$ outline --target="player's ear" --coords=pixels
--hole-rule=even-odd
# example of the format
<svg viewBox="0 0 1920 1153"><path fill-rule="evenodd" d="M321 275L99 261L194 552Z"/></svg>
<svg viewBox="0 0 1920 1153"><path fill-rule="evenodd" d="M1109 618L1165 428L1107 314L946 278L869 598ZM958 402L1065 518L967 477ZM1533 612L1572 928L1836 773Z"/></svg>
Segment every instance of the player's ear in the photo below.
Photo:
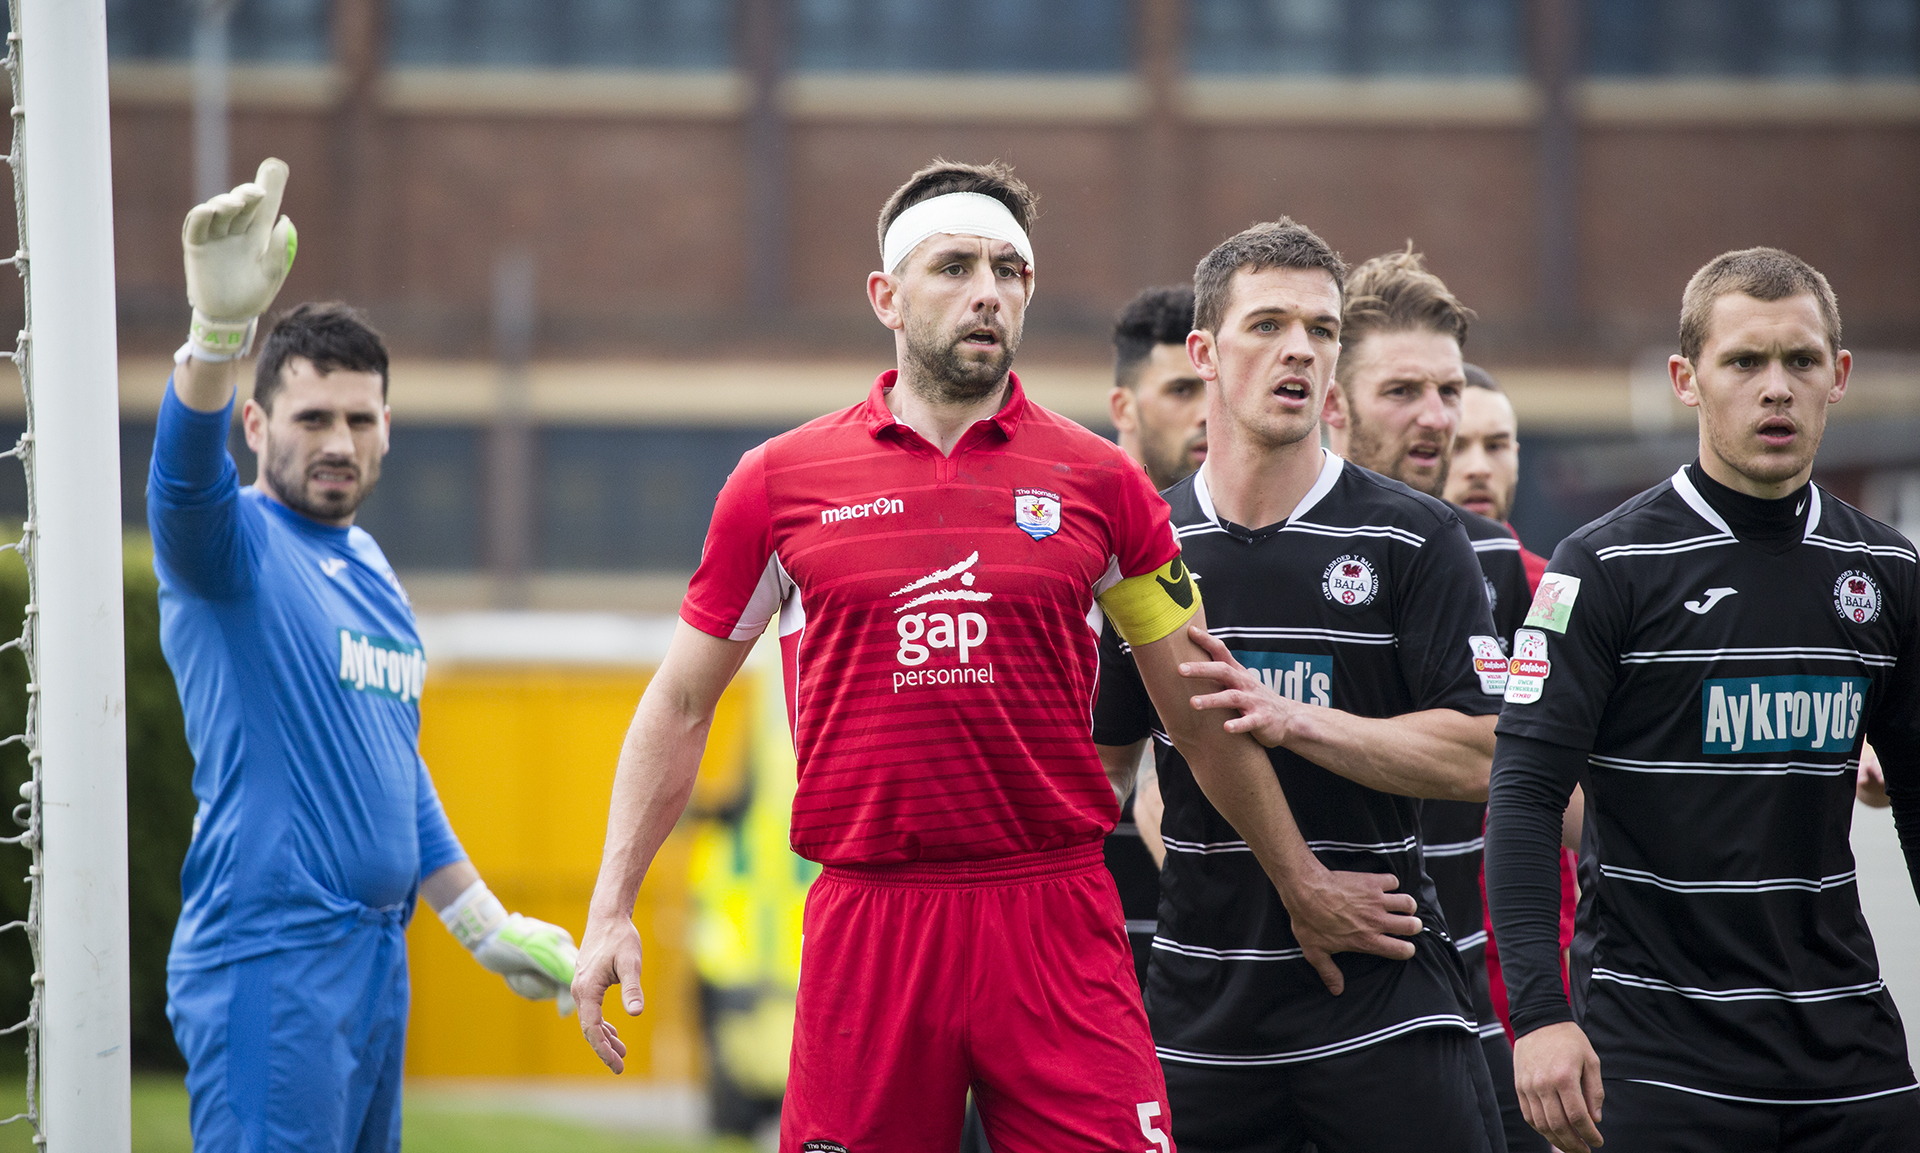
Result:
<svg viewBox="0 0 1920 1153"><path fill-rule="evenodd" d="M1213 332L1202 329L1196 329L1187 334L1186 345L1189 358L1199 376L1207 382L1217 382L1219 375Z"/></svg>
<svg viewBox="0 0 1920 1153"><path fill-rule="evenodd" d="M391 407L383 404L381 412L381 456L386 455L390 449L391 417Z"/></svg>
<svg viewBox="0 0 1920 1153"><path fill-rule="evenodd" d="M245 440L249 450L258 457L264 454L266 435L266 427L270 419L268 411L250 397L245 401L242 411L242 423Z"/></svg>
<svg viewBox="0 0 1920 1153"><path fill-rule="evenodd" d="M1330 428L1344 430L1347 426L1347 415L1345 410L1343 389L1337 380L1329 380L1326 396L1323 406L1322 419Z"/></svg>
<svg viewBox="0 0 1920 1153"><path fill-rule="evenodd" d="M880 322L888 328L896 331L903 328L903 320L900 313L898 295L900 285L897 277L881 271L869 273L867 292L870 304Z"/></svg>
<svg viewBox="0 0 1920 1153"><path fill-rule="evenodd" d="M1678 399L1687 407L1699 407L1700 399L1693 367L1688 359L1683 356L1677 354L1670 356L1668 364L1673 391Z"/></svg>
<svg viewBox="0 0 1920 1153"><path fill-rule="evenodd" d="M1841 349L1835 359L1835 380L1829 391L1828 404L1837 403L1844 397L1850 372L1852 360L1850 351Z"/></svg>
<svg viewBox="0 0 1920 1153"><path fill-rule="evenodd" d="M1133 390L1116 384L1111 390L1109 397L1110 417L1117 431L1124 434L1133 432L1135 424L1135 408L1137 401Z"/></svg>

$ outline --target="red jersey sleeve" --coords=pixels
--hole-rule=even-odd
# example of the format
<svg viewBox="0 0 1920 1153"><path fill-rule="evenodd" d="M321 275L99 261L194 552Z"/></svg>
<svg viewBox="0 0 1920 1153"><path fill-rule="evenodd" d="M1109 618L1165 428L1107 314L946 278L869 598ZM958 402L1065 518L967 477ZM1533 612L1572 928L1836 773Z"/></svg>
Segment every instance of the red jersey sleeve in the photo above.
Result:
<svg viewBox="0 0 1920 1153"><path fill-rule="evenodd" d="M680 609L681 620L710 635L731 640L751 640L761 633L793 587L775 552L771 512L765 477L765 444L746 452L719 493L698 567Z"/></svg>
<svg viewBox="0 0 1920 1153"><path fill-rule="evenodd" d="M1180 549L1170 523L1170 509L1167 503L1153 488L1144 471L1129 459L1124 459L1115 497L1113 554L1118 566L1117 578L1123 580L1156 571L1180 554Z"/></svg>

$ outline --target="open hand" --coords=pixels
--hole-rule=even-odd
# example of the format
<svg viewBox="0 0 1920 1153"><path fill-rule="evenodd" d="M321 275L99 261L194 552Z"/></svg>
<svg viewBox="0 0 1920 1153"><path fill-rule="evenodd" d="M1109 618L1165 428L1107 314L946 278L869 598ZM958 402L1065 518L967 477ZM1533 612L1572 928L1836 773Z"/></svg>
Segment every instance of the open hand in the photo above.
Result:
<svg viewBox="0 0 1920 1153"><path fill-rule="evenodd" d="M1591 1148L1604 1144L1598 1128L1604 1096L1599 1059L1582 1030L1574 1022L1563 1022L1539 1028L1520 1037L1514 1045L1515 1086L1525 1120L1564 1153L1591 1153Z"/></svg>
<svg viewBox="0 0 1920 1153"><path fill-rule="evenodd" d="M612 1023L604 1019L602 1002L608 988L619 985L621 1005L629 1016L639 1016L645 1005L641 987L642 951L640 936L629 918L590 916L577 957L572 991L582 1032L600 1059L616 1074L623 1072L627 1048Z"/></svg>
<svg viewBox="0 0 1920 1153"><path fill-rule="evenodd" d="M1240 715L1225 722L1224 727L1230 733L1248 733L1264 747L1276 747L1284 741L1293 711L1305 706L1281 696L1240 663L1222 642L1200 627L1189 625L1188 634L1213 660L1203 662L1183 662L1177 667L1180 676L1213 682L1222 686L1218 691L1190 698L1195 710L1228 709L1238 711Z"/></svg>
<svg viewBox="0 0 1920 1153"><path fill-rule="evenodd" d="M1396 960L1410 960L1416 949L1408 938L1419 935L1424 923L1414 914L1416 903L1412 895L1397 891L1398 879L1390 874L1363 872L1338 872L1319 868L1309 882L1281 895L1291 919L1293 933L1304 954L1333 995L1342 993L1345 980L1330 954L1341 952L1363 952Z"/></svg>

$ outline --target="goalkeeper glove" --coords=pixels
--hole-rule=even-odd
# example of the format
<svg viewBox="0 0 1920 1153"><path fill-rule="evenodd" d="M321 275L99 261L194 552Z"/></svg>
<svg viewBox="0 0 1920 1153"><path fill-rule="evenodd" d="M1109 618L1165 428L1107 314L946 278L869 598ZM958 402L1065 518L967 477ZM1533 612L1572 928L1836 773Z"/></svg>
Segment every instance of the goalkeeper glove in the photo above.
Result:
<svg viewBox="0 0 1920 1153"><path fill-rule="evenodd" d="M298 238L291 220L278 214L288 173L287 165L276 157L262 161L254 182L242 184L193 208L185 218L182 235L189 300L193 310L188 348L192 356L209 361L230 361L246 354L250 347L257 318L269 308L292 266Z"/></svg>
<svg viewBox="0 0 1920 1153"><path fill-rule="evenodd" d="M558 1013L565 1017L576 1010L570 991L578 951L570 934L563 928L515 913L510 914L482 881L478 880L438 913L445 926L485 969L502 975L511 990L531 1000L555 999Z"/></svg>

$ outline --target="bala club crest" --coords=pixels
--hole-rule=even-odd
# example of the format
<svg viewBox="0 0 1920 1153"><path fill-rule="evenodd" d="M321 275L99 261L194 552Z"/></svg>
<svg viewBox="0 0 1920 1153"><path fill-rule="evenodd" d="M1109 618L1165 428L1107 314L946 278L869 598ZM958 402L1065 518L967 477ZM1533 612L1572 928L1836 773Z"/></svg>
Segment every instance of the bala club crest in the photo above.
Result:
<svg viewBox="0 0 1920 1153"><path fill-rule="evenodd" d="M1053 534L1061 527L1061 498L1057 493L1036 489L1017 489L1014 493L1014 525L1037 541Z"/></svg>
<svg viewBox="0 0 1920 1153"><path fill-rule="evenodd" d="M1370 604L1378 591L1378 582L1373 568L1367 559L1357 554L1346 554L1330 562L1323 575L1323 592L1327 599L1344 607L1357 608Z"/></svg>
<svg viewBox="0 0 1920 1153"><path fill-rule="evenodd" d="M1837 580L1834 591L1834 606L1843 619L1856 624L1867 624L1877 617L1881 602L1880 593L1876 583L1870 575L1858 570L1848 570Z"/></svg>

